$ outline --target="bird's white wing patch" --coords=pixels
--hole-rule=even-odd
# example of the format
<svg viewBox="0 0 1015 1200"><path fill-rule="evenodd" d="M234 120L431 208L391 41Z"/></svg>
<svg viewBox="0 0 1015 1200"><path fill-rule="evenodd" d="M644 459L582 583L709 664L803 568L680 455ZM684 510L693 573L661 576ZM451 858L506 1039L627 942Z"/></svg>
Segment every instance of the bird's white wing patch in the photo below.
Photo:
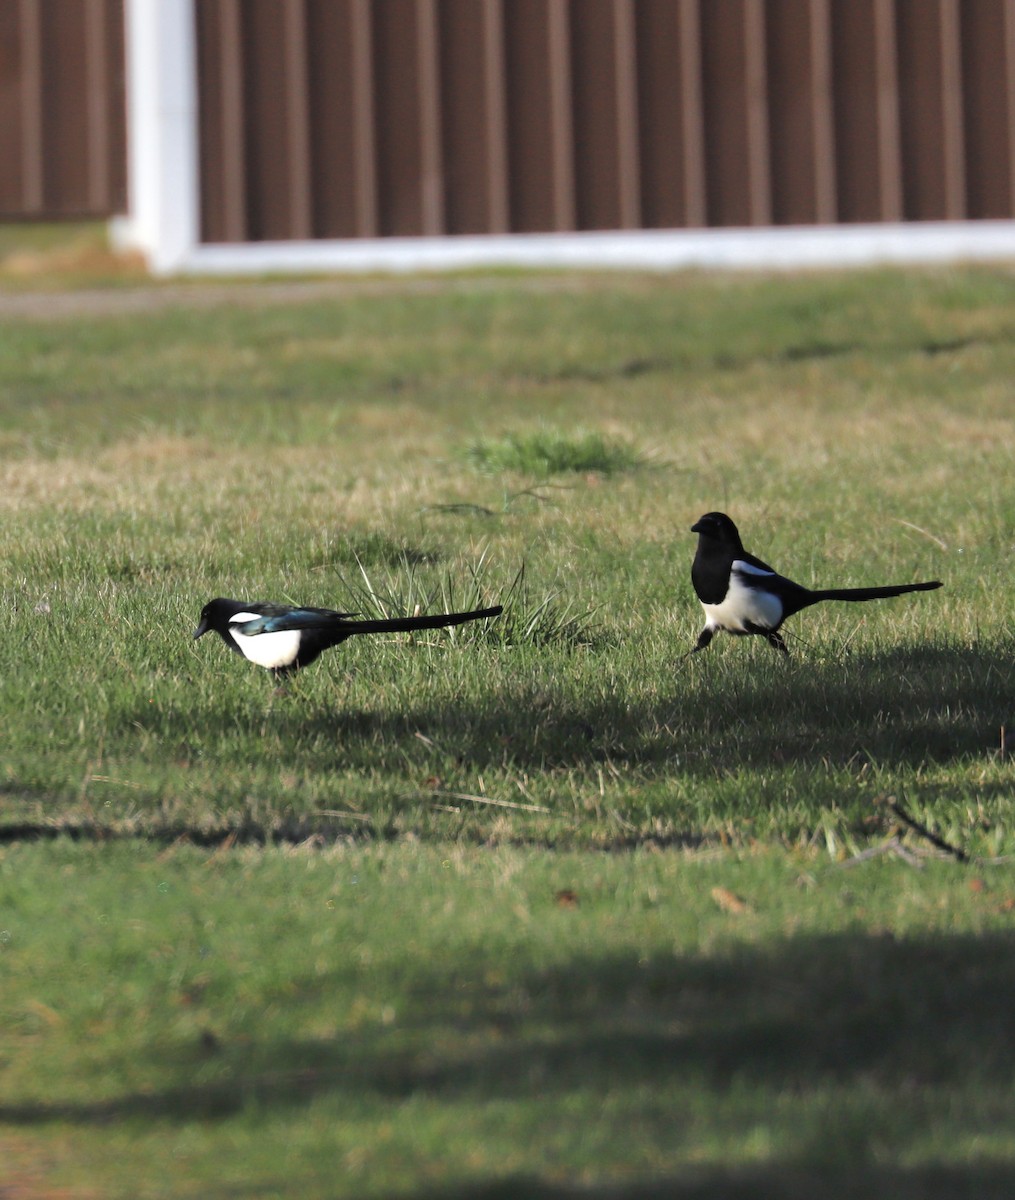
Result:
<svg viewBox="0 0 1015 1200"><path fill-rule="evenodd" d="M249 661L267 669L278 669L290 666L297 658L302 634L297 630L288 630L247 635L238 627L247 622L259 620L261 615L253 613L238 613L230 619L229 633L242 653Z"/></svg>
<svg viewBox="0 0 1015 1200"><path fill-rule="evenodd" d="M771 577L775 574L772 570L767 570L741 560L735 560L732 565L732 571L759 577Z"/></svg>
<svg viewBox="0 0 1015 1200"><path fill-rule="evenodd" d="M738 561L733 564L727 594L719 604L703 604L707 626L737 634L749 633L753 629L771 630L777 628L782 619L783 606L779 598L762 587L752 586L744 581L744 576L753 576L759 579L775 576L773 572L766 572L743 562Z"/></svg>

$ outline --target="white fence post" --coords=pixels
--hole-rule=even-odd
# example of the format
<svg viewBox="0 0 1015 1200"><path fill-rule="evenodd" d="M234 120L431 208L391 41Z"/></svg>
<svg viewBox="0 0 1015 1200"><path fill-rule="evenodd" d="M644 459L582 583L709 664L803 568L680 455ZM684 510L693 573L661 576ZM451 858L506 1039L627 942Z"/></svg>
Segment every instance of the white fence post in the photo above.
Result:
<svg viewBox="0 0 1015 1200"><path fill-rule="evenodd" d="M184 266L199 241L200 224L195 15L193 0L125 0L125 28L127 108L128 218L115 223L112 232L117 243L143 252L153 273L170 274Z"/></svg>

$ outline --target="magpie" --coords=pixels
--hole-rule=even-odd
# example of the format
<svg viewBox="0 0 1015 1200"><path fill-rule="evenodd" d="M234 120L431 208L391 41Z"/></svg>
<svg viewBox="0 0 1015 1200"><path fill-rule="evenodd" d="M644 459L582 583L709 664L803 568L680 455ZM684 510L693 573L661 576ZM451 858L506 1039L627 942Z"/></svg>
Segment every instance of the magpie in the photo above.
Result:
<svg viewBox="0 0 1015 1200"><path fill-rule="evenodd" d="M315 608L217 598L204 605L198 626L193 635L195 641L209 631L217 632L231 649L254 663L271 671L280 680L315 661L323 651L357 634L411 631L458 625L474 620L495 617L503 611L500 605L467 612L388 619L356 620L357 614Z"/></svg>
<svg viewBox="0 0 1015 1200"><path fill-rule="evenodd" d="M711 512L702 516L690 529L698 535L698 544L691 570L692 585L705 613L706 623L689 655L704 650L718 630L737 635L762 635L776 650L790 654L779 631L786 618L811 605L826 600L859 602L901 595L909 592L935 590L943 585L938 581L866 588L808 589L777 573L760 559L745 551L736 525L725 513Z"/></svg>

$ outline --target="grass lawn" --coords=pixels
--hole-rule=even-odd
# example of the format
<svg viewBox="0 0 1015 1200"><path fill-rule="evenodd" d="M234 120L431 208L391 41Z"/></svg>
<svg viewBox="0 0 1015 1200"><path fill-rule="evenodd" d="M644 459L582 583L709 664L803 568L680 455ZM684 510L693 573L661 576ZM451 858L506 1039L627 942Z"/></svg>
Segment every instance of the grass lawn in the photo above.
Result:
<svg viewBox="0 0 1015 1200"><path fill-rule="evenodd" d="M988 268L775 277L485 274L436 279L138 289L128 280L47 300L41 281L0 292L0 631L6 651L0 700L0 1146L16 1196L591 1197L1011 1195L1015 1182L1012 729L1015 724L1015 606L1010 568L1015 527L1015 272ZM693 520L715 507L731 512L750 549L805 584L847 586L942 578L944 590L863 606L823 604L790 620L788 663L759 639L724 639L684 662L702 621L689 581ZM301 674L285 692L214 639L190 640L202 604L216 594L394 613L504 601L502 619L441 634L353 639ZM899 821L899 811L974 860L963 864Z"/></svg>

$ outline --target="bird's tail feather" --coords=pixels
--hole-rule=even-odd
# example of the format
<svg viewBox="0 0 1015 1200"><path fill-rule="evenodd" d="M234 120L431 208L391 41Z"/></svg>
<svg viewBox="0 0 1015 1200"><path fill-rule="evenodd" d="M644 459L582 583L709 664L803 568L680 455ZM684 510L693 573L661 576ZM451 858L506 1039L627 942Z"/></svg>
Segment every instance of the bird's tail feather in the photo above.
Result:
<svg viewBox="0 0 1015 1200"><path fill-rule="evenodd" d="M390 632L400 632L447 627L458 625L474 620L494 617L502 613L502 606L498 605L492 607L457 613L441 614L384 619L344 620L341 627L344 635Z"/></svg>
<svg viewBox="0 0 1015 1200"><path fill-rule="evenodd" d="M811 591L809 595L812 603L825 600L835 600L859 602L892 597L912 592L934 590L943 586L939 580L901 585L893 585L865 588L824 589Z"/></svg>

